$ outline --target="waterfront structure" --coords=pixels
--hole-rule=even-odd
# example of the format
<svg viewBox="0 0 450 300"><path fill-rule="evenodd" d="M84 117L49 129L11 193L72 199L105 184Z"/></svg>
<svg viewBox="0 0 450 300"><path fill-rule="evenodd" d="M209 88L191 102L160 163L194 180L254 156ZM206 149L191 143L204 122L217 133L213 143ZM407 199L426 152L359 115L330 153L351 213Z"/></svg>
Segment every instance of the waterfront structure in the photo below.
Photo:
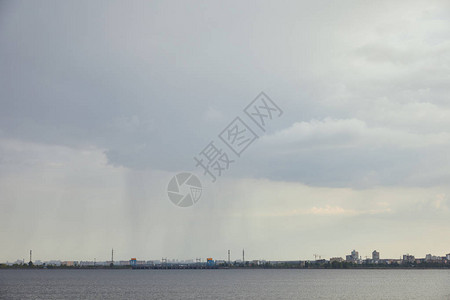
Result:
<svg viewBox="0 0 450 300"><path fill-rule="evenodd" d="M61 261L57 260L51 260L47 262L47 265L54 266L61 266Z"/></svg>
<svg viewBox="0 0 450 300"><path fill-rule="evenodd" d="M349 262L357 263L359 260L359 252L355 250L353 250L350 255L347 255L346 257L346 261Z"/></svg>
<svg viewBox="0 0 450 300"><path fill-rule="evenodd" d="M416 264L420 264L425 262L425 259L423 258L416 258L415 261Z"/></svg>
<svg viewBox="0 0 450 300"><path fill-rule="evenodd" d="M403 255L402 263L414 263L415 261L415 257L413 255L405 254L407 255Z"/></svg>
<svg viewBox="0 0 450 300"><path fill-rule="evenodd" d="M330 263L335 262L335 261L338 262L342 262L345 260L341 257L333 257L331 258L330 259Z"/></svg>
<svg viewBox="0 0 450 300"><path fill-rule="evenodd" d="M136 262L137 262L136 258L131 258L130 261L130 265L132 266L136 266Z"/></svg>
<svg viewBox="0 0 450 300"><path fill-rule="evenodd" d="M222 266L227 264L228 263L224 260L216 260L215 263L217 265Z"/></svg>
<svg viewBox="0 0 450 300"><path fill-rule="evenodd" d="M375 249L372 253L372 260L374 261L378 261L380 258L380 253L376 250Z"/></svg>
<svg viewBox="0 0 450 300"><path fill-rule="evenodd" d="M131 258L129 262L129 265L133 267L134 265L134 267L138 265L140 265L141 266L146 264L145 260L138 260L135 258Z"/></svg>
<svg viewBox="0 0 450 300"><path fill-rule="evenodd" d="M207 266L214 266L215 264L214 260L212 259L214 258L207 258Z"/></svg>
<svg viewBox="0 0 450 300"><path fill-rule="evenodd" d="M79 263L81 267L90 266L96 266L96 261L80 261L80 263Z"/></svg>
<svg viewBox="0 0 450 300"><path fill-rule="evenodd" d="M61 265L64 266L72 267L73 266L77 266L78 264L78 262L76 261L65 261L61 262Z"/></svg>
<svg viewBox="0 0 450 300"><path fill-rule="evenodd" d="M442 257L429 254L427 254L425 258L425 261L428 262L440 262L444 259Z"/></svg>

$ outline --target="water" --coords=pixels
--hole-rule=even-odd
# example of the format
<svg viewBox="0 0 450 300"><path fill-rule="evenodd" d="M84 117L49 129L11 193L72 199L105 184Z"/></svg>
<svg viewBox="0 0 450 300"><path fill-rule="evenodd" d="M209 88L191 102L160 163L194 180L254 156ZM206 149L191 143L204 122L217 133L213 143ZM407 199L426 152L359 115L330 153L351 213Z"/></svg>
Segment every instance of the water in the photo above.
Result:
<svg viewBox="0 0 450 300"><path fill-rule="evenodd" d="M450 270L260 270L243 269L233 270L57 270L0 270L0 299L237 299L422 299L450 299Z"/></svg>

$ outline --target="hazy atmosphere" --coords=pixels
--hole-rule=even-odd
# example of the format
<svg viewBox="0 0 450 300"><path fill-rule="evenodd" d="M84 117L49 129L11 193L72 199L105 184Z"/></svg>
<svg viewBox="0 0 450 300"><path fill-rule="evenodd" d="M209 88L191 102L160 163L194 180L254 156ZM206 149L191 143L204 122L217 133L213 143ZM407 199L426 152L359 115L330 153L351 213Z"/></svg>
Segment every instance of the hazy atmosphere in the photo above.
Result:
<svg viewBox="0 0 450 300"><path fill-rule="evenodd" d="M286 1L280 2L205 1L0 1L0 241L0 262L28 258L30 248L36 260L109 260L112 247L117 259L206 258L225 259L230 248L232 259L240 259L243 247L247 259L281 260L344 256L356 248L363 257L378 249L382 258L398 258L407 252L422 258L428 253L443 255L450 252L450 83L450 5L448 1ZM199 202L189 207L178 207L169 200L167 190L170 179L179 172L194 172L204 187ZM238 158L217 136L239 115L259 136ZM235 161L214 183L193 160L212 140ZM272 118L263 132L242 111L263 91L284 112Z"/></svg>

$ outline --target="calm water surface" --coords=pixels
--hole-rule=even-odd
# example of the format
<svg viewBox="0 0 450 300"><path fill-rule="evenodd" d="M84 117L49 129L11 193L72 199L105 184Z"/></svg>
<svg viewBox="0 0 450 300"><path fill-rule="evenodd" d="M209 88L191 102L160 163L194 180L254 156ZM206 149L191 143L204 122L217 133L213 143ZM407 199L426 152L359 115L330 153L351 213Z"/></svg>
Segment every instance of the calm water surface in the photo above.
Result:
<svg viewBox="0 0 450 300"><path fill-rule="evenodd" d="M450 299L450 270L0 270L0 299L422 299Z"/></svg>

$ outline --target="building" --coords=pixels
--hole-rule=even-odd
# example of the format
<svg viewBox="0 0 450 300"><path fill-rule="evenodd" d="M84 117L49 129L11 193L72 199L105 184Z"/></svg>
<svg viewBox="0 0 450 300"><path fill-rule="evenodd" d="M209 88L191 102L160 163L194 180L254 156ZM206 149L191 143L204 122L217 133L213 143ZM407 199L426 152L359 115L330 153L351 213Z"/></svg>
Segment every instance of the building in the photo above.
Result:
<svg viewBox="0 0 450 300"><path fill-rule="evenodd" d="M207 258L207 266L214 266L215 264L214 260L212 259L214 258Z"/></svg>
<svg viewBox="0 0 450 300"><path fill-rule="evenodd" d="M143 260L138 260L135 258L131 258L129 262L129 265L134 266L142 266L146 264L147 263Z"/></svg>
<svg viewBox="0 0 450 300"><path fill-rule="evenodd" d="M429 254L427 254L425 258L425 261L428 262L441 262L443 258L441 257Z"/></svg>
<svg viewBox="0 0 450 300"><path fill-rule="evenodd" d="M260 261L258 260L253 260L249 263L253 266L257 266L261 265Z"/></svg>
<svg viewBox="0 0 450 300"><path fill-rule="evenodd" d="M137 261L136 258L131 258L129 262L130 265L132 266L136 266L137 265Z"/></svg>
<svg viewBox="0 0 450 300"><path fill-rule="evenodd" d="M359 255L358 251L354 250L353 250L350 255L347 255L346 257L346 261L349 262L357 263L359 260Z"/></svg>
<svg viewBox="0 0 450 300"><path fill-rule="evenodd" d="M51 266L61 266L61 261L57 260L51 260L47 262L46 261L46 265Z"/></svg>
<svg viewBox="0 0 450 300"><path fill-rule="evenodd" d="M359 259L359 252L355 250L354 249L351 253L351 255L355 262L356 261Z"/></svg>
<svg viewBox="0 0 450 300"><path fill-rule="evenodd" d="M330 259L330 263L335 262L335 261L338 262L342 262L345 260L341 257L333 257L331 258Z"/></svg>
<svg viewBox="0 0 450 300"><path fill-rule="evenodd" d="M425 259L423 258L416 258L415 262L416 264L420 264L425 262Z"/></svg>
<svg viewBox="0 0 450 300"><path fill-rule="evenodd" d="M217 260L215 261L217 266L218 264L219 266L222 265L226 265L227 262L224 260Z"/></svg>
<svg viewBox="0 0 450 300"><path fill-rule="evenodd" d="M90 266L95 266L96 264L96 262L94 261L80 261L80 263L79 263L81 267Z"/></svg>
<svg viewBox="0 0 450 300"><path fill-rule="evenodd" d="M130 261L119 261L119 265L122 266L129 266L130 265Z"/></svg>
<svg viewBox="0 0 450 300"><path fill-rule="evenodd" d="M414 263L416 261L414 256L413 255L405 254L407 255L403 255L402 263Z"/></svg>
<svg viewBox="0 0 450 300"><path fill-rule="evenodd" d="M374 261L378 261L380 258L380 253L378 251L374 250L372 253L372 260Z"/></svg>
<svg viewBox="0 0 450 300"><path fill-rule="evenodd" d="M70 267L77 266L78 264L78 262L76 261L64 261L60 263L62 264L60 265Z"/></svg>

